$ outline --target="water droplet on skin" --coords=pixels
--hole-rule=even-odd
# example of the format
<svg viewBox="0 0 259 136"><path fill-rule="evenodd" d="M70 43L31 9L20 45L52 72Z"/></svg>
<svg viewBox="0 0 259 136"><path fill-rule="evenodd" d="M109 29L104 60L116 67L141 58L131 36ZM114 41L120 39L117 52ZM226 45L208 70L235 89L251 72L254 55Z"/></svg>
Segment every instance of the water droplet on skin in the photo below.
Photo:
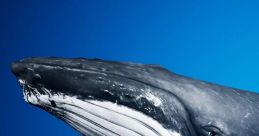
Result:
<svg viewBox="0 0 259 136"><path fill-rule="evenodd" d="M80 74L78 78L82 79L87 77L86 76L85 74L84 74Z"/></svg>
<svg viewBox="0 0 259 136"><path fill-rule="evenodd" d="M97 77L97 79L96 80L100 82L103 82L105 80L101 77Z"/></svg>
<svg viewBox="0 0 259 136"><path fill-rule="evenodd" d="M36 79L41 79L41 76L39 74L35 74L34 77Z"/></svg>
<svg viewBox="0 0 259 136"><path fill-rule="evenodd" d="M121 88L124 88L124 84L119 84L120 89Z"/></svg>
<svg viewBox="0 0 259 136"><path fill-rule="evenodd" d="M113 93L106 89L103 91L111 95L115 95Z"/></svg>

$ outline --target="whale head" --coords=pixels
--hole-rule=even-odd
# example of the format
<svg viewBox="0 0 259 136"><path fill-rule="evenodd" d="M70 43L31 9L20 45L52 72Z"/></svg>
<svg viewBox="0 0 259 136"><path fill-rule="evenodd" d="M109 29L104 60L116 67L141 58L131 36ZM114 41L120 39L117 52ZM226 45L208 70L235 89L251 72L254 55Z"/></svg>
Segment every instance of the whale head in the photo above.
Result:
<svg viewBox="0 0 259 136"><path fill-rule="evenodd" d="M105 61L97 59L85 59L81 58L75 59L47 58L30 58L12 63L12 71L16 76L23 90L24 99L29 103L45 110L63 120L84 135L127 135L166 136L183 136L196 135L194 130L189 120L189 117L184 107L178 99L173 94L154 85L145 82L145 77L151 76L149 78L164 76L168 71L156 65L150 65Z"/></svg>
<svg viewBox="0 0 259 136"><path fill-rule="evenodd" d="M221 86L175 74L157 65L152 65L106 61L98 59L92 59L76 58L72 59L58 58L28 58L13 63L11 67L13 72L16 76L23 90L24 98L27 102L43 109L64 121L84 135L104 135L111 136L115 135L130 136L252 136L259 135L259 95L255 93L244 91L238 89Z"/></svg>

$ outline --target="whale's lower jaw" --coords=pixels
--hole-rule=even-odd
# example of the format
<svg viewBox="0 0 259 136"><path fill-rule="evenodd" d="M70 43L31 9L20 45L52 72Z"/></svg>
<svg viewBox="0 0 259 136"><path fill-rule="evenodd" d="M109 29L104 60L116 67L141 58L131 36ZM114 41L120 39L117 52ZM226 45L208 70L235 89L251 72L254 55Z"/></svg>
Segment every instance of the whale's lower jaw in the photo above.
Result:
<svg viewBox="0 0 259 136"><path fill-rule="evenodd" d="M158 122L152 118L136 110L130 108L126 106L116 104L108 101L89 100L82 100L75 97L62 94L51 94L50 91L42 87L40 91L30 86L26 85L25 81L19 80L20 83L23 88L24 99L29 103L40 107L53 114L67 123L82 134L84 135L103 136L167 136L181 136L181 134L170 129L165 128Z"/></svg>

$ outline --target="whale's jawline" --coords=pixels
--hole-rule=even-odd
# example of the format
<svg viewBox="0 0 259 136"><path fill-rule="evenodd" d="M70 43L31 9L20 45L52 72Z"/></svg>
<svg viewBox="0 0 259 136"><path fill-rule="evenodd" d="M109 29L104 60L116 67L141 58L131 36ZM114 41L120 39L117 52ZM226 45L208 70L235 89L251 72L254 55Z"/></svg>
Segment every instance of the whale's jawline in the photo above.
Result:
<svg viewBox="0 0 259 136"><path fill-rule="evenodd" d="M27 84L25 80L19 79L19 82L23 89L23 93L25 101L31 104L41 108L61 119L67 123L82 134L85 135L112 135L129 135L136 136L140 135L159 136L181 136L180 133L174 131L163 127L161 124L152 118L141 112L133 109L126 106L121 105L108 101L101 101L88 99L82 100L76 97L63 94L50 94L51 91L45 88L40 88L40 90L31 86Z"/></svg>

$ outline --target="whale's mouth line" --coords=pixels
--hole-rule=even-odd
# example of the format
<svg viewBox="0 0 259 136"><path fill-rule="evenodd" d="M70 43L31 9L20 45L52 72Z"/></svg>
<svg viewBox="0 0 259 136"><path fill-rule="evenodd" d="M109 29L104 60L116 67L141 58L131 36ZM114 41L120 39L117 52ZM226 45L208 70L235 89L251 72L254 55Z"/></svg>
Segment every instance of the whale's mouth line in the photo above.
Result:
<svg viewBox="0 0 259 136"><path fill-rule="evenodd" d="M55 94L49 92L51 91L43 87L39 88L35 88L27 84L25 80L19 79L18 80L23 89L23 93L25 101L36 106L40 107L68 123L71 126L82 134L87 135L99 135L118 136L122 135L143 136L181 136L178 132L165 128L157 121L150 117L138 111L123 105L119 105L115 103L108 101L101 101L89 99L83 100L79 99L75 96L71 96L59 93Z"/></svg>

